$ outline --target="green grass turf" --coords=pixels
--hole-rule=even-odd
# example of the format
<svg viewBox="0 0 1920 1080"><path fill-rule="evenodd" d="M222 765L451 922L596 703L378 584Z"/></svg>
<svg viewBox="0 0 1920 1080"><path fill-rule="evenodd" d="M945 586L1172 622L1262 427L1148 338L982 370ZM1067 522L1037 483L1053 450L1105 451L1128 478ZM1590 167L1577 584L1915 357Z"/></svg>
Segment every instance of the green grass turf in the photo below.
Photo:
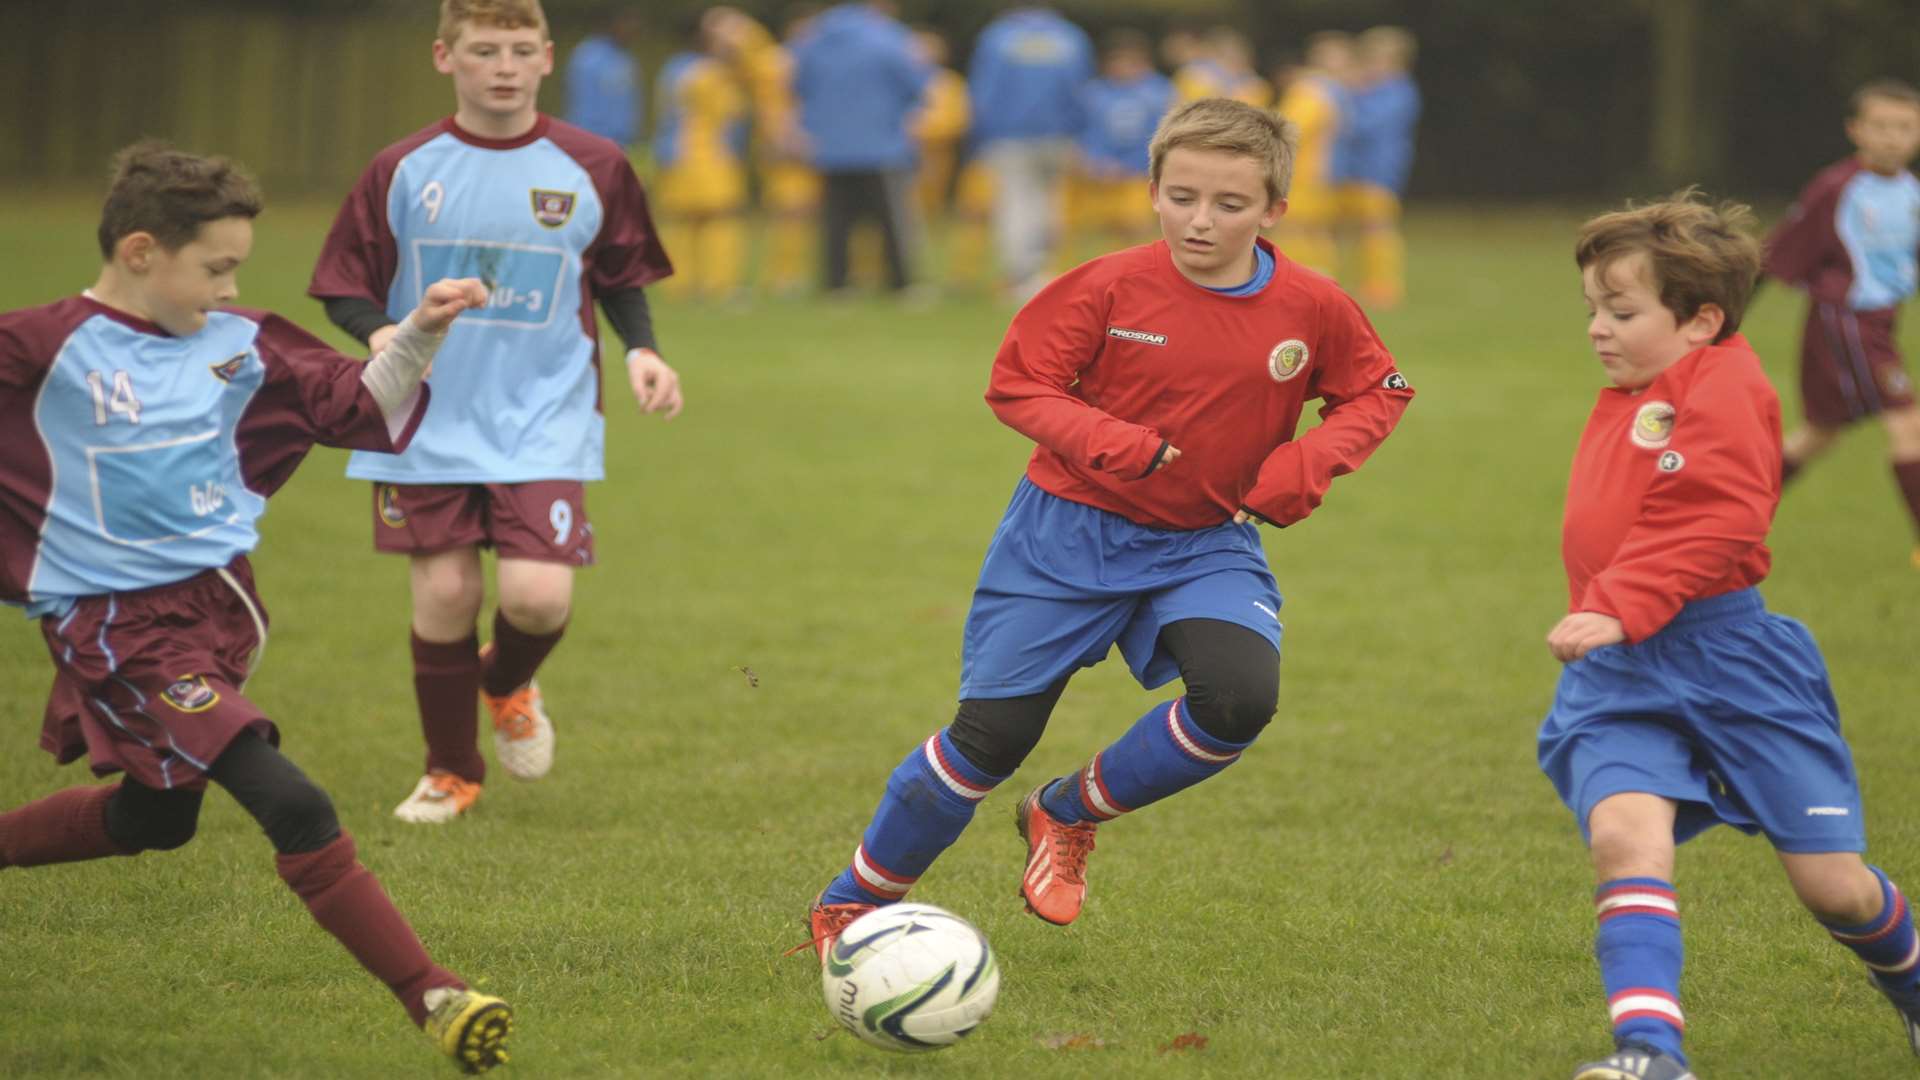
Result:
<svg viewBox="0 0 1920 1080"><path fill-rule="evenodd" d="M890 768L951 714L961 622L982 551L1028 450L979 400L1007 310L977 299L908 312L877 301L715 310L656 303L661 340L687 380L688 412L671 426L640 418L610 380L610 480L590 493L602 565L582 576L573 628L542 676L560 733L559 767L538 786L498 777L473 815L445 829L403 825L388 813L414 781L421 754L409 683L404 562L370 553L365 486L342 479L343 455L319 450L270 510L255 565L275 623L267 661L249 693L284 726L286 750L332 793L363 854L440 960L519 1008L514 1076L1556 1076L1607 1044L1579 837L1533 762L1533 735L1557 675L1541 639L1565 606L1556 540L1567 460L1601 376L1585 345L1568 212L1417 213L1411 224L1412 303L1378 322L1420 394L1399 431L1308 523L1265 536L1288 605L1281 713L1257 748L1220 779L1103 830L1086 914L1063 931L1021 913L1011 808L1031 782L1073 768L1154 702L1113 662L1077 677L1040 748L914 893L977 921L1004 958L997 1015L961 1048L922 1057L887 1056L832 1030L811 960L779 953L804 939L802 909L851 852ZM382 1076L445 1069L382 990L315 926L275 877L268 845L230 799L211 797L196 842L172 854L0 874L0 1075ZM1914 728L1919 580L1876 430L1858 432L1793 491L1776 527L1771 603L1809 623L1825 647L1863 777L1875 853L1895 875L1920 886L1920 742ZM1916 1064L1858 964L1800 913L1764 844L1721 829L1683 849L1679 876L1690 961L1683 988L1697 1067L1709 1078L1911 1076ZM45 302L92 280L92 205L23 194L0 224L0 308ZM87 779L32 748L49 667L37 632L23 621L0 633L0 706L14 730L0 765L0 806ZM330 208L290 205L264 216L242 299L322 326L322 312L300 294ZM1749 328L1777 378L1787 375L1801 304L1778 289L1760 298ZM1204 1050L1161 1050L1188 1031L1207 1037Z"/></svg>

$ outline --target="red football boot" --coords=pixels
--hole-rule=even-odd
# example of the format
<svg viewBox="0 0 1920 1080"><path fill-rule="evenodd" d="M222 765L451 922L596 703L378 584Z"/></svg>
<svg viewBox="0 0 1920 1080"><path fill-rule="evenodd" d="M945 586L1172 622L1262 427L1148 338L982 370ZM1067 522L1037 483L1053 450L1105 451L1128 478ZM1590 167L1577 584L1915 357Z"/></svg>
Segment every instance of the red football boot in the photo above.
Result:
<svg viewBox="0 0 1920 1080"><path fill-rule="evenodd" d="M1040 799L1047 785L1043 784L1028 794L1017 807L1016 826L1029 847L1029 856L1020 889L1028 911L1055 925L1069 925L1080 913L1086 894L1085 872L1087 859L1095 845L1096 825L1090 821L1068 824L1049 815Z"/></svg>

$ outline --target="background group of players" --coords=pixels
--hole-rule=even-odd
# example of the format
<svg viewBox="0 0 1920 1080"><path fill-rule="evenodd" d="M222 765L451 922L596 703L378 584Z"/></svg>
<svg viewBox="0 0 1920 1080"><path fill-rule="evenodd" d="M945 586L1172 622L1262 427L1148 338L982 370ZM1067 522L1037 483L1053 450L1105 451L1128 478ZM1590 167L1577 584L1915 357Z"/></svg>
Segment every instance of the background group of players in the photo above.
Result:
<svg viewBox="0 0 1920 1080"><path fill-rule="evenodd" d="M574 569L593 560L583 487L603 471L597 312L616 327L637 406L670 419L683 405L676 374L657 352L644 288L672 271L637 178L619 146L537 112L553 50L537 0L444 0L433 63L452 80L458 110L380 152L340 208L308 289L376 358L360 366L271 315L224 310L249 249L259 195L229 164L144 145L122 156L101 226L103 274L87 295L8 315L0 330L10 430L41 433L47 454L17 454L6 471L6 598L39 616L57 674L42 735L47 750L125 779L61 792L0 815L0 868L175 848L191 837L207 781L230 790L276 845L279 872L311 912L467 1068L503 1061L509 1010L432 963L357 856L325 796L277 751L278 729L241 694L266 642L266 619L245 564L259 510L313 442L354 448L348 474L368 480L375 547L410 556L415 687L428 751L424 774L395 812L409 822L446 822L475 805L484 777L474 703L492 707L498 760L515 777L537 780L551 766L555 736L532 678L567 625ZM1249 747L1275 711L1281 599L1254 526L1299 522L1388 436L1413 393L1359 309L1339 288L1260 236L1290 214L1289 175L1305 154L1288 122L1259 105L1214 94L1155 118L1152 203L1165 243L1127 249L1070 271L1021 310L997 356L987 399L1001 419L1039 444L988 555L968 624L959 714L902 761L854 858L816 902L810 919L823 952L856 909L898 899L1031 749L1071 674L1119 647L1143 685L1186 682L1075 774L1039 785L1018 808L1029 855L1021 891L1036 915L1063 924L1078 916L1095 826L1216 775ZM1677 911L1671 886L1672 843L1717 820L1768 833L1805 903L1870 965L1920 1048L1920 947L1900 891L1861 861L1857 786L1811 638L1758 606L1766 524L1800 442L1781 447L1777 405L1736 325L1762 261L1738 212L1682 198L1590 222L1579 249L1595 347L1619 396L1603 396L1576 461L1566 545L1573 611L1549 637L1567 672L1542 737L1542 764L1593 836L1601 962L1621 1051L1580 1076L1681 1078ZM1891 337L1893 309L1914 292L1920 185L1905 168L1920 148L1920 94L1888 81L1857 94L1846 129L1859 153L1816 180L1768 247L1767 271L1814 294L1803 379L1816 433L1877 413L1896 431L1914 402ZM1647 672L1713 681L1713 708L1646 699L1634 711L1674 715L1680 734L1617 724ZM1685 756L1760 715L1779 720L1765 776L1737 755L1712 762L1711 784ZM483 546L500 553L492 640L479 646ZM1111 560L1090 577L1056 559L1058 539ZM1303 403L1316 398L1326 422L1295 439ZM1791 804L1817 788L1819 813L1797 820ZM1710 633L1745 637L1702 652Z"/></svg>
<svg viewBox="0 0 1920 1080"><path fill-rule="evenodd" d="M1405 292L1399 205L1411 166L1420 99L1412 79L1415 39L1400 27L1314 34L1298 50L1261 67L1247 35L1229 27L1172 31L1159 41L1125 27L1104 32L1097 52L1086 32L1060 14L1037 7L1018 8L989 24L973 43L964 74L951 65L952 47L938 30L900 25L886 2L795 9L776 35L739 9L716 5L688 22L682 43L643 89L643 74L628 50L640 32L637 16L614 17L567 56L566 104L569 121L644 152L659 220L682 271L663 287L671 294L726 301L751 295L750 266L757 266L759 290L781 296L861 280L899 284L921 276L926 225L945 224L944 268L930 277L966 289L997 279L1018 300L1084 257L1151 237L1152 221L1144 206L1146 143L1160 117L1177 104L1217 95L1276 110L1295 125L1300 143L1289 212L1278 229L1294 258L1329 275L1344 270L1369 308L1392 306ZM823 127L841 112L834 80L852 84L861 101L890 94L882 70L908 68L898 109L875 126L899 125L897 142L841 153ZM822 254L844 244L849 226L828 205L833 176L855 171L879 172L886 180L885 213L855 235L851 265L823 263ZM757 263L751 259L750 212L757 208L765 225ZM1344 268L1336 238L1351 242Z"/></svg>

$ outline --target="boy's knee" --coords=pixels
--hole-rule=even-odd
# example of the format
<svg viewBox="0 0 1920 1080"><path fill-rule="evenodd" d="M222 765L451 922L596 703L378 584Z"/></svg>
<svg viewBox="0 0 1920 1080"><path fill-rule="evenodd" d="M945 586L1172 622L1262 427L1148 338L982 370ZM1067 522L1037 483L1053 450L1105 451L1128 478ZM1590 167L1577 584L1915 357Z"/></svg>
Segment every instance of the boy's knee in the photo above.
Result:
<svg viewBox="0 0 1920 1080"><path fill-rule="evenodd" d="M552 633L565 625L570 613L570 592L558 592L538 591L513 595L502 594L499 601L499 613L515 628L525 633L539 635Z"/></svg>
<svg viewBox="0 0 1920 1080"><path fill-rule="evenodd" d="M107 802L105 824L109 837L122 847L134 852L175 850L187 844L197 832L197 819L201 801L199 792L154 792L134 789L124 785Z"/></svg>
<svg viewBox="0 0 1920 1080"><path fill-rule="evenodd" d="M279 854L296 854L320 849L342 833L329 796L267 741L249 733L235 740L215 763L213 776L260 825Z"/></svg>
<svg viewBox="0 0 1920 1080"><path fill-rule="evenodd" d="M1669 878L1672 872L1673 848L1671 825L1660 826L1635 817L1595 814L1590 820L1589 844L1592 863L1598 879L1604 881L1626 877Z"/></svg>
<svg viewBox="0 0 1920 1080"><path fill-rule="evenodd" d="M1207 734L1224 742L1242 744L1253 742L1277 711L1279 670L1277 659L1272 663L1242 663L1216 670L1197 672L1187 680L1186 706L1195 723Z"/></svg>
<svg viewBox="0 0 1920 1080"><path fill-rule="evenodd" d="M1920 407L1910 406L1883 413L1883 423L1888 433L1891 456L1898 460L1913 460L1920 457Z"/></svg>
<svg viewBox="0 0 1920 1080"><path fill-rule="evenodd" d="M477 569L453 560L444 560L416 572L413 591L416 605L426 608L435 616L450 618L469 624L476 618L484 600L485 584Z"/></svg>
<svg viewBox="0 0 1920 1080"><path fill-rule="evenodd" d="M1009 776L1023 763L1043 734L1052 703L1051 697L1042 704L1038 700L1047 694L1011 699L968 699L961 702L948 732L953 744L972 765L991 776Z"/></svg>
<svg viewBox="0 0 1920 1080"><path fill-rule="evenodd" d="M341 831L334 806L326 792L303 777L299 781L275 792L256 817L277 852L284 854L294 854L318 850L339 836Z"/></svg>
<svg viewBox="0 0 1920 1080"><path fill-rule="evenodd" d="M1824 923L1839 926L1856 926L1868 923L1881 915L1885 900L1880 879L1858 856L1845 853L1810 855L1783 855L1782 859L1797 897L1813 916Z"/></svg>

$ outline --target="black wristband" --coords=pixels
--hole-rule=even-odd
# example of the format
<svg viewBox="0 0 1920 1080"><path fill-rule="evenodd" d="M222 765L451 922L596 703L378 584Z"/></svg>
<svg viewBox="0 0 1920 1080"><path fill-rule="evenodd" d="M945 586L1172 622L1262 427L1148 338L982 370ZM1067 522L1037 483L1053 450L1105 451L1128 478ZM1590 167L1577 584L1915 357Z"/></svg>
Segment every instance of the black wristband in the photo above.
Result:
<svg viewBox="0 0 1920 1080"><path fill-rule="evenodd" d="M383 327L397 324L379 304L362 297L334 297L323 300L324 309L329 320L363 344L367 344L372 333Z"/></svg>
<svg viewBox="0 0 1920 1080"><path fill-rule="evenodd" d="M632 288L609 293L598 298L602 309L629 352L640 347L659 353L652 325L649 304L642 289Z"/></svg>

